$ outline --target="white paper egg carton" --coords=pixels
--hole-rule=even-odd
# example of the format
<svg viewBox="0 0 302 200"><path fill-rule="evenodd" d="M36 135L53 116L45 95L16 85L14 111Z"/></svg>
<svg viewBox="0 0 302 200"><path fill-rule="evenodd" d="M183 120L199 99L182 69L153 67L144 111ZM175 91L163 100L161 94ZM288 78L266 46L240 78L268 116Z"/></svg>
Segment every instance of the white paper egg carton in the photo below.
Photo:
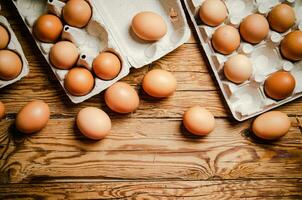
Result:
<svg viewBox="0 0 302 200"><path fill-rule="evenodd" d="M65 25L62 38L74 42L78 48L80 53L78 64L86 67L90 70L94 59L101 51L111 51L118 55L122 63L122 68L120 74L112 80L105 81L95 77L95 87L90 93L85 96L72 96L64 87L64 78L68 71L55 68L49 61L49 53L50 49L53 44L45 43L36 40L37 44L71 101L75 103L80 103L93 96L100 93L111 85L129 74L129 69L132 67L139 68L156 60L172 51L189 39L190 35L190 30L187 24L186 19L179 0L126 0L88 0L93 10L93 15L87 27L81 29ZM167 34L159 41L151 43L140 41L131 36L129 29L134 15L142 11L154 11L163 17L167 25L168 29ZM12 0L28 28L32 33L32 28L37 18L43 14L49 12L61 17L61 11L65 4L64 0Z"/></svg>
<svg viewBox="0 0 302 200"><path fill-rule="evenodd" d="M292 6L295 11L297 20L293 28L287 32L281 34L271 30L267 38L259 44L254 45L241 41L240 47L235 52L230 55L223 55L217 52L212 48L211 39L213 33L219 27L211 27L202 23L199 17L199 9L204 0L185 0L185 4L207 57L225 99L235 119L239 121L243 121L250 118L298 98L302 96L302 61L294 63L282 58L278 49L280 42L287 33L293 30L302 29L302 0L289 0L285 1L279 0L223 0L228 10L228 16L224 23L220 25L228 24L238 28L242 20L247 16L254 13L262 14L266 17L270 10L279 3L284 2ZM280 70L288 71L296 78L296 87L292 96L280 101L276 101L266 96L263 90L264 82L269 75ZM253 74L249 80L239 85L233 83L226 79L223 72L223 66L225 61L230 57L238 53L243 54L249 57L253 65Z"/></svg>
<svg viewBox="0 0 302 200"><path fill-rule="evenodd" d="M7 81L3 80L0 79L0 88L2 88L8 85L12 84L26 76L29 72L29 65L27 60L25 56L21 46L18 40L9 23L5 17L4 16L0 16L0 24L5 27L8 31L10 35L10 41L6 49L11 50L17 53L20 57L22 61L22 70L21 72L15 79Z"/></svg>

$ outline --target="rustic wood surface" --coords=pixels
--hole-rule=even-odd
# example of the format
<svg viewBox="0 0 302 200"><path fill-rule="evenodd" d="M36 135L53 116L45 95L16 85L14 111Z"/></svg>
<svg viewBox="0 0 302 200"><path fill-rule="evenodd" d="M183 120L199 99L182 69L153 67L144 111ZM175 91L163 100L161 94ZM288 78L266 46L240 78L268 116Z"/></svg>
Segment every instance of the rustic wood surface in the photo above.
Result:
<svg viewBox="0 0 302 200"><path fill-rule="evenodd" d="M0 90L0 100L5 103L8 113L6 119L0 122L0 199L179 199L298 199L302 199L302 98L277 109L289 114L293 125L288 134L279 141L268 143L255 138L250 131L251 120L241 123L235 121L228 110L208 67L202 56L202 50L194 38L194 33L188 42L156 62L138 70L134 70L124 80L135 87L140 92L141 102L139 109L134 113L127 115L119 115L110 111L105 105L101 94L79 105L72 104L64 93L55 77L36 47L34 42L10 1L0 0L2 8L0 14L7 17L22 45L30 65L30 75L15 84ZM106 139L96 142L84 138L74 125L74 117L79 110L87 106L94 106L102 108L111 116L113 123L113 132ZM14 120L17 112L26 103L33 99L43 99L49 104L51 111L51 118L47 127L37 134L25 136L15 131ZM140 83L145 73L152 68L161 68L171 71L178 80L177 92L170 98L163 100L155 100L147 96L141 89ZM218 121L215 131L207 137L193 137L183 127L181 119L183 113L187 108L197 104L202 105L212 111Z"/></svg>

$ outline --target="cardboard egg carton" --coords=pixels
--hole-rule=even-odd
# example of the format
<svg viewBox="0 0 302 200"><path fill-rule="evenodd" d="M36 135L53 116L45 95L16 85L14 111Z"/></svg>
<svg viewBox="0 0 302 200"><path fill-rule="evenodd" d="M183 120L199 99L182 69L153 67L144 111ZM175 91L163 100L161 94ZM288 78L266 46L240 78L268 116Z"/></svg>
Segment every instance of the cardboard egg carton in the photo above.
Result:
<svg viewBox="0 0 302 200"><path fill-rule="evenodd" d="M22 70L21 72L15 79L7 81L5 80L1 80L0 78L0 88L2 88L8 85L12 84L26 76L29 72L29 65L27 60L25 56L21 46L18 40L9 23L5 17L4 16L0 16L0 24L5 27L8 31L10 36L10 41L6 49L11 50L18 54L20 56L22 63Z"/></svg>
<svg viewBox="0 0 302 200"><path fill-rule="evenodd" d="M120 0L86 0L91 5L93 14L91 19L88 25L82 29L77 28L67 25L63 27L62 40L70 40L76 45L80 53L79 59L77 64L85 67L91 71L93 59L101 52L106 51L110 51L116 54L120 59L122 63L121 71L117 77L112 80L106 81L95 77L95 87L90 93L84 96L72 96L64 87L64 80L68 70L61 70L54 67L49 60L49 52L53 44L41 42L37 40L35 41L64 89L66 93L73 103L79 103L101 92L117 81L128 75L131 67L139 68L152 62L172 51L189 39L190 35L190 30L187 24L186 19L179 0L171 0L167 1L163 0L132 0L128 1ZM152 11L157 13L163 17L167 25L168 29L167 33L161 40L152 43L141 41L131 34L130 27L133 16L142 11ZM62 19L61 14L66 1L60 0L12 0L25 23L31 32L34 24L38 17L48 12L57 15Z"/></svg>
<svg viewBox="0 0 302 200"><path fill-rule="evenodd" d="M302 1L289 0L285 1L279 0L223 0L228 10L228 16L224 23L216 27L210 27L201 22L198 12L204 0L185 0L185 4L207 57L218 84L234 118L239 121L243 121L289 102L302 96L302 61L294 63L284 59L280 54L279 47L280 43L286 34L294 30L302 29ZM229 55L223 55L214 50L211 43L211 39L212 35L217 28L226 24L238 28L242 20L247 16L254 13L262 14L265 18L272 8L278 4L285 2L294 8L296 15L296 23L289 31L281 34L272 30L271 29L266 39L258 44L254 45L241 40L240 46L236 51ZM292 96L280 101L274 100L266 96L263 88L264 82L271 74L280 70L284 70L290 72L295 78L296 82L296 86ZM250 58L253 66L253 74L248 81L241 84L235 84L226 79L223 72L224 63L227 59L236 54L243 54Z"/></svg>

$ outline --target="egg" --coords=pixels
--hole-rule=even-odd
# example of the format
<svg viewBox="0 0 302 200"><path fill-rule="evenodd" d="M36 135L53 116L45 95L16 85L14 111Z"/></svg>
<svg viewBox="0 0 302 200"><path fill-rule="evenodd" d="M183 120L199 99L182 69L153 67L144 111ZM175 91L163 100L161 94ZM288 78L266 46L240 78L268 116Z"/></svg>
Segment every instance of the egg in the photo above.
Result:
<svg viewBox="0 0 302 200"><path fill-rule="evenodd" d="M65 77L64 81L64 85L67 91L71 94L75 96L83 96L89 93L93 89L94 85L94 78L91 72L88 70L84 68L78 67L74 68L72 68L67 74Z"/></svg>
<svg viewBox="0 0 302 200"><path fill-rule="evenodd" d="M177 82L174 76L169 72L165 70L159 69L155 69L150 71L145 75L143 79L142 86L145 92L151 96L154 97L158 98L162 98L167 97L172 95L176 89Z"/></svg>
<svg viewBox="0 0 302 200"><path fill-rule="evenodd" d="M215 30L215 31L212 37L212 44L214 49L220 53L225 54L225 55L230 54L236 50L240 45L240 35L237 29L231 26L227 25L224 25Z"/></svg>
<svg viewBox="0 0 302 200"><path fill-rule="evenodd" d="M16 127L20 132L28 134L37 132L41 130L46 126L50 116L50 110L48 104L47 104L43 101L39 100L35 100L31 102L30 102L23 107L18 113L16 119Z"/></svg>
<svg viewBox="0 0 302 200"><path fill-rule="evenodd" d="M8 50L0 50L0 79L8 81L16 78L21 73L22 69L22 61L18 54L17 55L14 51Z"/></svg>
<svg viewBox="0 0 302 200"><path fill-rule="evenodd" d="M0 122L2 118L3 119L5 117L6 111L5 106L0 100Z"/></svg>
<svg viewBox="0 0 302 200"><path fill-rule="evenodd" d="M63 28L63 25L61 21L57 16L50 14L47 14L40 16L36 21L33 27L33 32L36 38L42 42L51 43L55 42L56 41L60 38Z"/></svg>
<svg viewBox="0 0 302 200"><path fill-rule="evenodd" d="M202 136L206 135L210 133L214 130L215 126L215 119L211 112L204 108L199 106L195 106L190 108L184 113L183 119L183 123L186 129L193 134Z"/></svg>
<svg viewBox="0 0 302 200"><path fill-rule="evenodd" d="M73 67L77 62L79 55L78 49L77 48L72 42L66 41L61 41L59 42L58 42L52 46L50 51L49 56L50 61L53 65L55 67L59 69L69 69Z"/></svg>
<svg viewBox="0 0 302 200"><path fill-rule="evenodd" d="M224 73L227 79L235 83L242 83L249 79L252 74L253 70L252 68L252 64L249 58L246 56L242 54L238 54L228 58L228 59L224 64Z"/></svg>
<svg viewBox="0 0 302 200"><path fill-rule="evenodd" d="M287 115L281 112L277 111L270 111L272 112L268 112L261 115L255 119L252 125L252 130L254 134L260 138L267 140L274 140L278 139L286 134L289 130L291 126L291 123Z"/></svg>
<svg viewBox="0 0 302 200"><path fill-rule="evenodd" d="M226 19L227 15L227 9L224 3L220 0L205 0L202 4L199 10L199 16L202 22L210 26L217 26L221 24Z"/></svg>
<svg viewBox="0 0 302 200"><path fill-rule="evenodd" d="M297 61L302 60L302 31L294 31L289 33L288 33L281 42L281 45L280 50L282 55L287 59L293 61Z"/></svg>
<svg viewBox="0 0 302 200"><path fill-rule="evenodd" d="M92 14L92 9L88 2L84 0L69 0L65 5L63 8L62 12L63 14L63 18L68 25L76 27L81 28L87 25L91 18Z"/></svg>
<svg viewBox="0 0 302 200"><path fill-rule="evenodd" d="M126 83L122 82L117 82L114 84L106 90L104 97L107 105L110 109L118 113L126 114L134 111L138 108L139 104L139 97L137 93L131 86Z"/></svg>
<svg viewBox="0 0 302 200"><path fill-rule="evenodd" d="M115 54L108 52L102 52L95 58L92 65L94 73L95 73L98 78L105 80L111 80L118 76L121 70L121 62L119 58Z"/></svg>
<svg viewBox="0 0 302 200"><path fill-rule="evenodd" d="M141 39L147 41L155 41L159 40L166 35L167 31L167 26L164 20L161 16L156 13L147 11L143 12L141 12L135 15L132 20L132 24L131 26L134 33Z"/></svg>
<svg viewBox="0 0 302 200"><path fill-rule="evenodd" d="M291 95L295 88L296 83L295 79L291 74L291 73L284 71L278 71L269 76L265 81L264 86L264 88L266 95L273 99L277 100L281 100L291 96Z"/></svg>
<svg viewBox="0 0 302 200"><path fill-rule="evenodd" d="M295 13L292 7L286 4L283 3L276 6L269 12L268 17L268 21L271 28L272 29L278 32L285 32L289 30L295 23L296 17L295 18Z"/></svg>
<svg viewBox="0 0 302 200"><path fill-rule="evenodd" d="M244 18L240 25L240 33L243 39L248 42L254 44L260 43L260 42L266 38L269 32L269 24L266 18L263 16L259 14L252 14Z"/></svg>
<svg viewBox="0 0 302 200"><path fill-rule="evenodd" d="M90 139L97 140L103 139L105 137L110 133L111 127L111 121L108 115L103 111L97 108L93 107L87 107L85 108L80 110L80 111L77 115L76 122L77 126L83 135Z"/></svg>
<svg viewBox="0 0 302 200"><path fill-rule="evenodd" d="M3 49L7 47L9 43L10 39L10 37L9 33L5 27L1 25L0 26L0 49Z"/></svg>

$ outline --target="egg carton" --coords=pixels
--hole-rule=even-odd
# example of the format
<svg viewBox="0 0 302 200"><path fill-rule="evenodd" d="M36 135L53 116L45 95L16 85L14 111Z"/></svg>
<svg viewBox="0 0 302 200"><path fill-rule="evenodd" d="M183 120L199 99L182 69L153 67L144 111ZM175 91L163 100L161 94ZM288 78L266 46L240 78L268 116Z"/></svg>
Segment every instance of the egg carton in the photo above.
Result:
<svg viewBox="0 0 302 200"><path fill-rule="evenodd" d="M86 0L91 5L93 14L89 23L85 28L81 29L66 25L64 27L61 39L70 40L78 47L80 54L79 59L77 64L85 67L91 71L93 59L101 52L106 51L114 52L120 59L122 63L121 71L117 77L112 80L106 81L95 77L95 87L90 93L84 96L72 96L64 87L64 80L68 70L61 70L54 67L49 60L49 52L53 44L45 43L36 40L37 45L48 62L56 76L60 82L66 93L73 103L80 103L101 92L117 81L128 75L131 67L138 68L142 67L156 60L172 51L188 40L190 36L190 32L180 0L171 0L167 1L163 0L130 0L126 1L122 0ZM167 25L167 33L161 40L152 43L140 41L131 35L129 31L132 19L137 13L143 11L152 11L157 13L163 17ZM62 8L66 5L64 0L12 0L25 23L31 33L34 23L38 17L47 12L54 14L61 17Z"/></svg>
<svg viewBox="0 0 302 200"><path fill-rule="evenodd" d="M0 88L2 88L6 86L14 83L26 76L29 72L29 65L27 60L25 56L21 46L18 40L9 23L5 17L4 16L0 16L0 24L5 27L8 31L10 36L10 41L6 49L12 50L20 56L22 63L22 70L21 72L15 79L7 81L3 80L0 79Z"/></svg>
<svg viewBox="0 0 302 200"><path fill-rule="evenodd" d="M211 27L202 23L198 16L199 8L205 0L185 0L185 6L195 27L197 34L219 86L230 110L235 119L239 121L243 121L282 105L302 96L302 61L294 63L282 58L278 49L280 42L288 32L302 28L302 1L289 0L285 1L279 0L222 0L226 5L228 12L227 18L224 23L216 27ZM230 25L238 29L242 20L247 16L254 13L261 14L266 17L270 10L279 3L286 3L290 5L294 8L296 15L296 24L287 32L281 34L271 30L265 40L260 43L255 45L242 41L238 49L230 55L223 55L215 51L211 44L211 39L212 35L217 28L223 25ZM273 100L265 95L263 88L264 82L269 75L280 70L284 70L290 72L295 78L296 82L296 86L292 96L280 101ZM253 68L253 74L249 80L241 84L235 84L226 79L223 72L223 66L225 61L230 57L238 53L243 54L250 58Z"/></svg>

